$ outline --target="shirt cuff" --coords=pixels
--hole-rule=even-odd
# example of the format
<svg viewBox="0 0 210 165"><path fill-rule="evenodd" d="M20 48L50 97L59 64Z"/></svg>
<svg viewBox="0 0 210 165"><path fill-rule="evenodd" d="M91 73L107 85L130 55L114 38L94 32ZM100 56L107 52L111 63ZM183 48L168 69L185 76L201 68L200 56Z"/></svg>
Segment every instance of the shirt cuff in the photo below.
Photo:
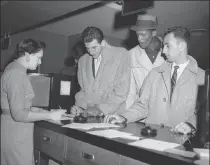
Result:
<svg viewBox="0 0 210 165"><path fill-rule="evenodd" d="M193 135L196 131L196 128L190 123L189 122L185 122L185 124L186 124L191 128L191 132Z"/></svg>
<svg viewBox="0 0 210 165"><path fill-rule="evenodd" d="M118 115L124 119L124 122L122 123L127 123L127 118L121 115Z"/></svg>

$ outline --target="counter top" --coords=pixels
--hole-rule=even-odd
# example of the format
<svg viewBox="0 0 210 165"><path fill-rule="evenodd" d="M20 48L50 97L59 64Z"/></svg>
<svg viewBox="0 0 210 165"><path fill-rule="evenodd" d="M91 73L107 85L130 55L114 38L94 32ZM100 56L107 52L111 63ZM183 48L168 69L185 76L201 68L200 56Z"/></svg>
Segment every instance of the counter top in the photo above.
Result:
<svg viewBox="0 0 210 165"><path fill-rule="evenodd" d="M194 164L195 159L186 158L181 156L165 152L161 152L128 145L129 142L133 142L133 140L127 140L119 138L114 138L110 139L90 134L83 130L79 130L68 128L61 127L62 125L70 123L68 121L56 122L38 121L40 122L35 122L35 126L47 129L81 141L119 154L134 159L151 164L158 164L183 165ZM178 143L182 149L183 147L182 145L186 139L183 135L177 135L172 133L167 127L163 128L159 126L155 125L149 125L153 128L157 129L157 136L151 139L161 140L168 142ZM140 130L146 126L142 123L137 122L135 123L130 123L123 127L115 129L121 131L131 133L136 136L140 136Z"/></svg>

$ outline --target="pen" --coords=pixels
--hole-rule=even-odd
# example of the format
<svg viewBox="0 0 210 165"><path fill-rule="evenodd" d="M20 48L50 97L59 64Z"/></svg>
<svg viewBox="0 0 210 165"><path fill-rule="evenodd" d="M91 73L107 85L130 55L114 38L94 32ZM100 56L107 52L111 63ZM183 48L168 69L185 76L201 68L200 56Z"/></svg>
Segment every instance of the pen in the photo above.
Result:
<svg viewBox="0 0 210 165"><path fill-rule="evenodd" d="M74 116L75 115L67 114L66 112L62 115L65 117L73 118ZM62 110L61 106L58 106L60 110L61 108Z"/></svg>

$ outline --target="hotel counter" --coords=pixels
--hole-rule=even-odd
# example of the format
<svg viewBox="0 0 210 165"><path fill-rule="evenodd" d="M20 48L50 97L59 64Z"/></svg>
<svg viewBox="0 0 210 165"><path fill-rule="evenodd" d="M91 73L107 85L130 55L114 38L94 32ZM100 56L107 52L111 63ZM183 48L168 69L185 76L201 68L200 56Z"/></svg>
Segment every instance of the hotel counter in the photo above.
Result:
<svg viewBox="0 0 210 165"><path fill-rule="evenodd" d="M35 159L36 165L41 165L50 164L51 161L64 165L91 165L95 164L100 165L140 165L146 165L150 164L159 165L185 165L194 164L195 159L183 157L172 153L158 151L146 149L129 145L128 143L134 141L132 140L117 138L111 139L90 134L85 131L68 128L60 127L64 124L68 124L69 121L61 121L64 123L41 121L35 123L34 137ZM159 126L155 125L149 125L153 128L157 129L157 136L153 138L153 139L176 143L183 144L184 140L184 135L179 135L173 134L167 127L163 128ZM128 123L126 127L117 128L117 130L125 132L131 133L136 136L141 136L140 133L141 129L146 126L142 123ZM183 145L180 145L180 149L184 149Z"/></svg>

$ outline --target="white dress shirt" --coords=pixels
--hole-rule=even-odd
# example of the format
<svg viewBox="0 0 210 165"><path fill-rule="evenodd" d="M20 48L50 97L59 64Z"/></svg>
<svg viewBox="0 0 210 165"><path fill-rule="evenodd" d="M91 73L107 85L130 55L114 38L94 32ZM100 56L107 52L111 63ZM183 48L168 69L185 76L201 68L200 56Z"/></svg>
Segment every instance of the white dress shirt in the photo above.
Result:
<svg viewBox="0 0 210 165"><path fill-rule="evenodd" d="M188 65L189 61L190 60L186 61L185 63L177 65L178 64L174 63L172 64L171 77L172 77L174 70L174 66L179 66L179 68L177 70L177 78L176 82L178 80L180 76L183 72L186 66Z"/></svg>

